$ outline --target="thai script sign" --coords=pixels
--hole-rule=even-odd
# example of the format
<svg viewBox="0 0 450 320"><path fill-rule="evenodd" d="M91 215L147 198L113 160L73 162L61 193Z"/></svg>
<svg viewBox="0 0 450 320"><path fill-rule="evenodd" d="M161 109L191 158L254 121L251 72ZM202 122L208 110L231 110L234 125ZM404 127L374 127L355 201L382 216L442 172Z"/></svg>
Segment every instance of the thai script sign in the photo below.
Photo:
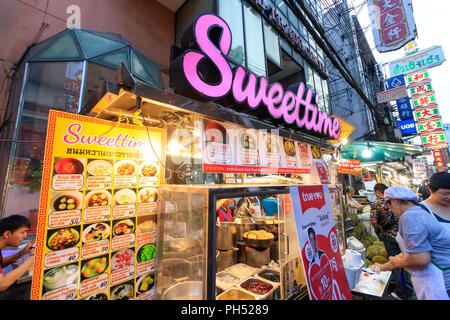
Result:
<svg viewBox="0 0 450 320"><path fill-rule="evenodd" d="M407 57L390 62L389 65L390 75L393 76L400 74L407 74L431 68L440 65L445 62L445 58L444 53L441 46L434 46L430 48L422 51L421 51L414 55L408 56Z"/></svg>
<svg viewBox="0 0 450 320"><path fill-rule="evenodd" d="M369 0L368 3L369 13L371 20L373 35L378 52L387 52L397 50L415 38L417 33L414 19L411 0Z"/></svg>
<svg viewBox="0 0 450 320"><path fill-rule="evenodd" d="M377 93L377 99L379 103L383 103L400 99L408 96L408 92L407 91L406 86L401 86L403 87L400 87L381 92Z"/></svg>
<svg viewBox="0 0 450 320"><path fill-rule="evenodd" d="M343 174L362 175L362 171L361 164L360 160L354 159L340 159L338 165L338 174Z"/></svg>

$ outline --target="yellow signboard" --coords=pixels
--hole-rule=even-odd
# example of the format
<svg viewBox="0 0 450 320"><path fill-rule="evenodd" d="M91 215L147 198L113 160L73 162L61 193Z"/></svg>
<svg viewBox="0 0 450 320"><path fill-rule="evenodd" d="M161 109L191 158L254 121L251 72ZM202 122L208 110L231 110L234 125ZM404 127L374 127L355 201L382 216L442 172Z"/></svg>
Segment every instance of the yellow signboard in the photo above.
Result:
<svg viewBox="0 0 450 320"><path fill-rule="evenodd" d="M327 141L331 144L337 144L341 143L344 139L351 135L351 134L355 129L355 127L348 122L346 121L342 118L335 114L333 114L332 117L338 117L340 122L340 126L341 132L339 139L340 140L329 140Z"/></svg>
<svg viewBox="0 0 450 320"><path fill-rule="evenodd" d="M36 241L36 252L31 295L31 300L127 299L149 300L154 297L154 278L156 243L156 230L161 166L158 159L162 159L164 132L159 129L124 124L51 110L49 116Z"/></svg>

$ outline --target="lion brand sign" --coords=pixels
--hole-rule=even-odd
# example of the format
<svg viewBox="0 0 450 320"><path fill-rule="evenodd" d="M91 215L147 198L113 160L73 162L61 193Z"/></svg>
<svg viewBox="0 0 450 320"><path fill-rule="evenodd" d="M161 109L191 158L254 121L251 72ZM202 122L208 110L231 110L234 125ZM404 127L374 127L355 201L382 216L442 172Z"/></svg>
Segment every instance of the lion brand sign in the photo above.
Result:
<svg viewBox="0 0 450 320"><path fill-rule="evenodd" d="M311 185L307 186L296 186L290 187L290 192L298 238L302 259L304 271L307 280L309 296L313 300L351 300L352 296L342 261L332 210L330 192L327 185Z"/></svg>
<svg viewBox="0 0 450 320"><path fill-rule="evenodd" d="M286 124L311 131L328 138L339 139L341 131L339 117L331 117L325 112L318 111L319 96L315 94L301 82L296 93L288 90L285 91L280 83L270 83L266 77L259 77L240 66L232 70L226 58L230 50L232 37L231 30L225 21L216 15L207 13L199 16L193 23L182 35L181 45L186 51L175 59L170 65L170 82L176 93L200 100L220 100L224 101L231 96L235 103L243 104L251 110L259 108L262 104L270 116L276 119L282 118Z"/></svg>

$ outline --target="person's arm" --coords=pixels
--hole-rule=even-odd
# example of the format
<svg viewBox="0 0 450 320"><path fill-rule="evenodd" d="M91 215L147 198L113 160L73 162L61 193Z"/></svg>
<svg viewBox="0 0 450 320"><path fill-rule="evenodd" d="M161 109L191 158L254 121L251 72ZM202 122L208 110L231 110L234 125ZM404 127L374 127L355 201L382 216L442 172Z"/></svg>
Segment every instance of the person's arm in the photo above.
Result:
<svg viewBox="0 0 450 320"><path fill-rule="evenodd" d="M396 268L407 268L415 270L419 270L425 268L431 261L431 256L429 252L424 252L422 253L410 253L405 257L401 254L395 256L389 257L389 261L384 264L374 264L375 266L380 268L381 271L390 271Z"/></svg>
<svg viewBox="0 0 450 320"><path fill-rule="evenodd" d="M6 290L16 281L31 268L34 262L34 255L32 255L21 265L6 274L0 273L0 291L4 291Z"/></svg>
<svg viewBox="0 0 450 320"><path fill-rule="evenodd" d="M6 267L20 259L23 256L27 254L31 251L31 248L35 241L34 240L29 242L28 242L25 248L13 255L8 256L4 257L3 258L2 264L2 268Z"/></svg>

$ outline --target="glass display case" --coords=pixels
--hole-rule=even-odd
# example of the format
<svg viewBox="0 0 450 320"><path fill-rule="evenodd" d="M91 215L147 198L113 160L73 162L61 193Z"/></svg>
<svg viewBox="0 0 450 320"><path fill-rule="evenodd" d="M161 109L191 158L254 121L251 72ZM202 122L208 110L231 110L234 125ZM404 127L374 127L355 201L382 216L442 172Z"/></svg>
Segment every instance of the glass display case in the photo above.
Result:
<svg viewBox="0 0 450 320"><path fill-rule="evenodd" d="M271 299L300 299L308 297L290 194L288 186L253 186L231 187L222 185L187 186L173 185L160 186L160 200L161 210L158 235L159 247L156 287L158 299L168 300L191 299L225 300L242 299L256 300ZM345 250L340 186L330 186L334 217L342 254ZM222 209L231 210L233 216L231 220L221 217Z"/></svg>

